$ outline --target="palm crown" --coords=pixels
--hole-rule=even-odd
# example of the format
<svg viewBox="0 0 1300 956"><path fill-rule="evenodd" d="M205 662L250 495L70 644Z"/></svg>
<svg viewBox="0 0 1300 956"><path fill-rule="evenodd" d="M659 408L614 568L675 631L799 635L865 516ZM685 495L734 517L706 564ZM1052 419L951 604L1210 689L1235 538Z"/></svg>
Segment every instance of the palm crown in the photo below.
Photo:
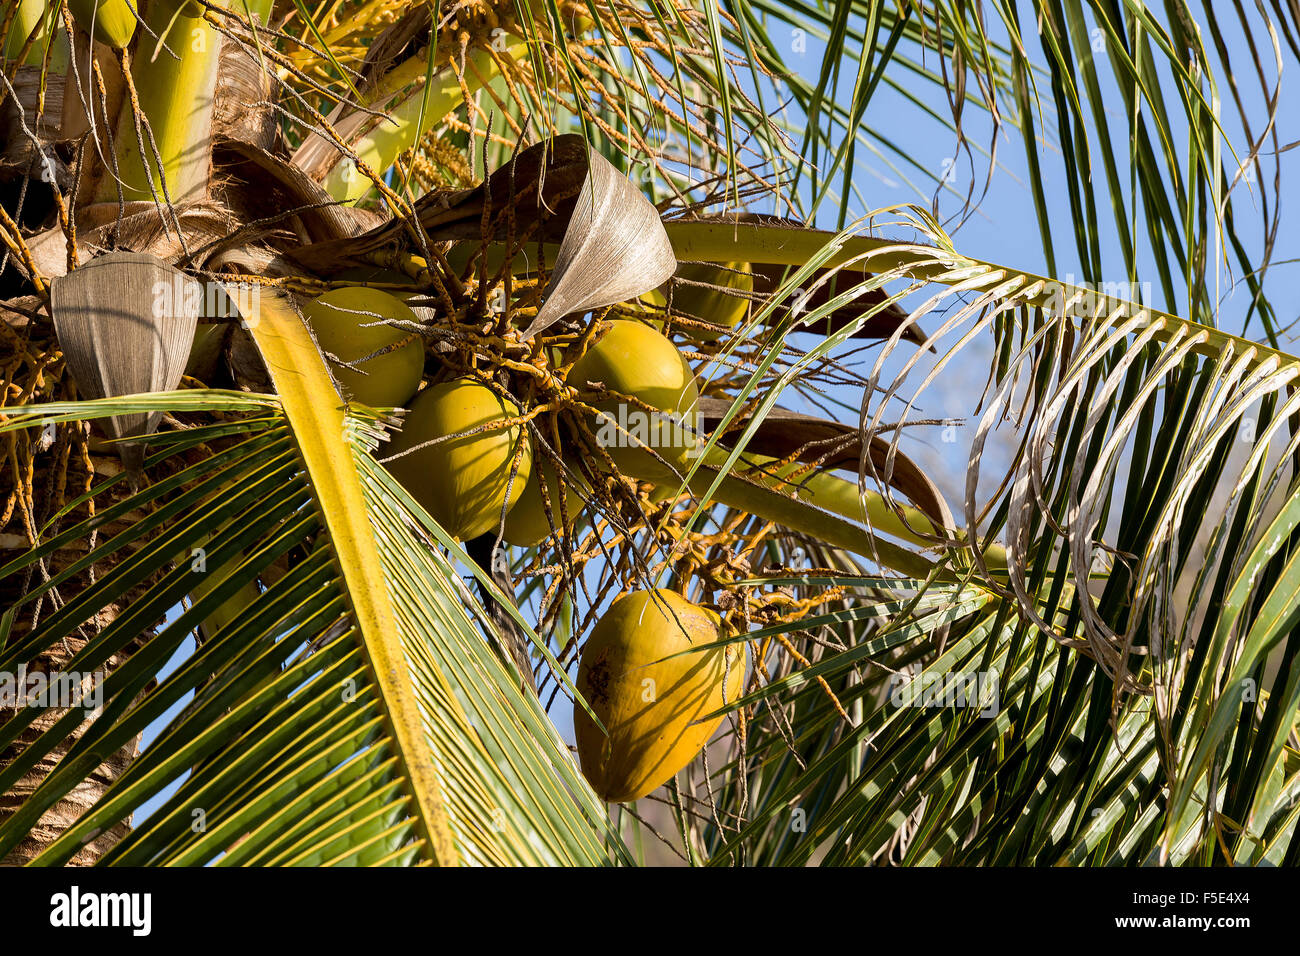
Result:
<svg viewBox="0 0 1300 956"><path fill-rule="evenodd" d="M0 858L58 864L623 864L676 856L691 863L1290 863L1295 857L1298 561L1297 372L1268 295L1282 150L1272 80L1260 79L1270 112L1261 126L1232 70L1245 71L1210 8L1044 2L976 5L616 2L19 2L4 14L3 314L0 674L77 675L91 696L0 701ZM1022 139L1047 275L969 257L957 229L997 175L997 144ZM958 433L926 400L961 381L974 354L992 366L971 394L959 488L909 453L913 436ZM644 672L663 682L647 699L612 703L608 647L644 637L652 613L663 614ZM919 162L869 108L888 94L958 144L946 163ZM1296 25L1280 7L1273 22L1240 16L1259 77L1297 57ZM867 211L861 177L875 163L934 198ZM1212 281L1224 266L1249 289L1248 337L1224 331ZM611 609L632 594L640 616L615 634ZM1075 221L1057 221L1056 176ZM581 760L566 745L571 699ZM1120 294L1103 262L1120 255ZM794 69L812 47L821 68Z"/></svg>

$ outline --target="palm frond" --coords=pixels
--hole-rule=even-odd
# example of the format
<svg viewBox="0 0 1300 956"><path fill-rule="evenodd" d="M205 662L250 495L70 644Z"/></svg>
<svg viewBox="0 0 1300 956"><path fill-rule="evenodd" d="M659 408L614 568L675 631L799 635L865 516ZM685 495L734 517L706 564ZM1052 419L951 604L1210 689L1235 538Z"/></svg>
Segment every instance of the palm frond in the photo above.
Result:
<svg viewBox="0 0 1300 956"><path fill-rule="evenodd" d="M953 343L927 368L917 352L886 376L887 354L876 358L864 388L863 434L876 435L889 408L897 436L947 366L970 342L993 335L1001 357L976 408L960 528L938 552L937 566L951 569L926 582L875 582L874 597L843 621L819 617L741 636L835 634L730 709L748 713L744 746L713 784L713 815L730 821L709 838L715 862L999 862L1280 862L1293 843L1297 692L1295 674L1297 480L1294 388L1300 360L1288 354L1129 302L963 256L919 213L910 220L927 244L752 224L669 223L674 245L698 259L788 262L792 273L775 298L803 291L810 261L871 272L855 293L889 287L891 300L914 303L905 325L946 310L928 344ZM934 678L986 679L998 690L995 708L890 705L891 675L914 663ZM1009 420L1018 424L1018 449L1003 480L981 474L983 452L993 431ZM815 347L774 380L755 373L736 407L763 381L764 394L751 425L820 353ZM1007 564L993 564L974 543L1002 537ZM1000 489L988 502L977 499L982 486ZM796 320L777 329L781 338L800 326ZM795 809L805 830L790 831Z"/></svg>
<svg viewBox="0 0 1300 956"><path fill-rule="evenodd" d="M309 403L328 374L300 321L267 305L258 324L265 342L280 334L285 355L316 363L281 367L279 399L210 393L116 400L131 411L178 407L243 414L233 423L155 437L151 469L213 443L228 445L125 501L50 538L0 571L7 578L123 514L144 510L146 516L25 596L6 616L6 629L31 604L92 563L113 568L18 639L0 643L0 667L10 673L76 632L85 621L140 586L146 590L66 662L66 671L91 674L123 656L128 659L102 676L102 711L18 811L0 826L0 854L14 846L44 810L94 772L101 759L159 720L165 727L95 805L44 852L37 863L62 863L88 839L154 801L157 806L103 857L107 864L600 863L625 852L545 715L483 638L483 613L415 513L419 511L370 456L383 431L373 417L345 416L336 401ZM17 710L0 731L7 747L44 716L50 724L18 746L17 757L0 772L6 789L84 720L82 711L29 707ZM210 613L258 579L274 581L230 624L196 647L190 634ZM11 410L7 431L63 414L83 418L108 413L108 402ZM192 589L196 569L208 574L204 596L153 631ZM195 556L189 546L199 540L211 542Z"/></svg>

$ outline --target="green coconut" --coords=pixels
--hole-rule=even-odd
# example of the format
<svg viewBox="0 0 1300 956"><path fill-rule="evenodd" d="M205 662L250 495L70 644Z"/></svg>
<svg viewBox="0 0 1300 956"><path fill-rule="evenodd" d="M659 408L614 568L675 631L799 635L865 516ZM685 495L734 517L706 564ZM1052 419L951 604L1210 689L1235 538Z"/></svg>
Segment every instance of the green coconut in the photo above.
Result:
<svg viewBox="0 0 1300 956"><path fill-rule="evenodd" d="M746 316L755 283L751 265L744 262L728 262L720 265L680 263L674 277L694 283L706 283L712 288L673 281L672 308L674 314L686 316L729 328L737 326ZM668 304L667 284L640 296L637 301L653 316L652 323L655 328L662 330L664 323L662 315ZM700 341L716 341L722 333L693 326L679 325L678 330Z"/></svg>
<svg viewBox="0 0 1300 956"><path fill-rule="evenodd" d="M552 533L552 521L559 527L562 521L560 501L560 479L552 462L546 461L540 465L534 463L533 474L507 516L503 531L503 538L507 543L519 547L531 547L541 543ZM588 493L591 487L575 466L566 471L565 507L570 523L574 523L583 505L583 499L578 495ZM551 512L551 520L548 520L538 477L539 473L544 473Z"/></svg>
<svg viewBox="0 0 1300 956"><path fill-rule="evenodd" d="M566 377L567 384L581 391L589 391L591 382L603 384L608 391L634 397L653 411L616 395L594 402L593 406L609 417L591 422L598 443L608 452L621 472L640 479L656 482L674 481L699 443L697 409L699 394L694 374L687 360L661 332L635 320L615 320L574 364ZM663 461L657 460L646 448L652 448Z"/></svg>
<svg viewBox="0 0 1300 956"><path fill-rule="evenodd" d="M495 529L504 509L514 506L529 482L533 465L531 450L521 426L480 431L483 427L519 415L518 407L472 379L462 378L428 387L415 399L388 453L396 454L426 442L456 436L416 450L388 463L393 475L449 534L464 541ZM512 484L512 465L521 441L525 443Z"/></svg>
<svg viewBox="0 0 1300 956"><path fill-rule="evenodd" d="M672 298L673 311L732 329L745 318L754 285L754 279L750 264L743 262L727 262L720 267L704 264L681 264L675 277L693 282L707 283L715 288L676 283ZM691 328L688 333L704 341L716 340L721 333L708 330Z"/></svg>
<svg viewBox="0 0 1300 956"><path fill-rule="evenodd" d="M303 311L321 347L346 362L359 362L356 370L335 365L331 368L346 397L373 407L402 406L416 393L424 368L424 346L422 340L391 326L366 324L384 319L417 322L417 317L405 303L383 291L365 287L344 287L329 291L304 306ZM391 351L364 361L359 360L404 340L411 340Z"/></svg>
<svg viewBox="0 0 1300 956"><path fill-rule="evenodd" d="M598 796L610 803L637 800L659 787L694 759L714 733L723 718L701 719L741 697L745 667L743 651L733 647L728 661L727 648L702 648L721 639L718 617L669 590L635 591L616 600L592 630L582 652L576 686L607 733L603 732L582 707L574 707L574 727L582 772Z"/></svg>

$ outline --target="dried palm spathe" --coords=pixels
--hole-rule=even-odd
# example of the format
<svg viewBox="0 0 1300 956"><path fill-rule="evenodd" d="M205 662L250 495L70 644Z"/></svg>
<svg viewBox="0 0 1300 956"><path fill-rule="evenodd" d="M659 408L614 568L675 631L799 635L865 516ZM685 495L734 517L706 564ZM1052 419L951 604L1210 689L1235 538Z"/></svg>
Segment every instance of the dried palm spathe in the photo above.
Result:
<svg viewBox="0 0 1300 956"><path fill-rule="evenodd" d="M155 257L144 253L118 252L95 258L52 283L51 303L56 333L69 369L83 397L98 399L169 390L178 385L189 355L203 298L199 283ZM160 412L114 415L103 424L112 438L125 438L146 434L158 425ZM138 472L143 460L143 448L134 442L121 445L122 459L130 470Z"/></svg>
<svg viewBox="0 0 1300 956"><path fill-rule="evenodd" d="M559 249L553 273L543 293L543 303L534 321L524 333L526 338L538 334L564 316L632 299L663 284L673 275L677 264L671 244L656 209L636 186L595 151L588 149L588 171Z"/></svg>

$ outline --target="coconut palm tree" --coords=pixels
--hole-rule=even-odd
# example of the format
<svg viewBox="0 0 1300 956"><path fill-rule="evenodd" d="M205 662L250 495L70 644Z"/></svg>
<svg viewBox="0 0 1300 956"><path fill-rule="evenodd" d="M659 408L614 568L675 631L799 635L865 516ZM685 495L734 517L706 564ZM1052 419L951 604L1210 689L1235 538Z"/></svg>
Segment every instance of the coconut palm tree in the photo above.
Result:
<svg viewBox="0 0 1300 956"><path fill-rule="evenodd" d="M1014 4L620 0L400 3L393 0L17 0L3 12L0 495L0 859L45 864L864 864L1283 864L1297 859L1300 558L1300 370L1268 295L1282 165L1276 75L1299 54L1294 8L1044 0ZM717 656L742 675L678 722L717 730L633 802L568 746L568 715L609 753L624 745L583 651L619 596L662 588L686 597L643 606L703 610L693 647L654 666ZM1047 275L964 255L959 231L997 175L997 146L1022 141ZM889 98L944 133L945 163L919 160L870 107ZM917 200L867 212L863 174L883 168L917 188ZM1247 324L1226 331L1214 278L1229 269L1249 291ZM928 434L965 468L955 489L914 451ZM967 391L968 428L926 412L927 397ZM628 328L639 346L617 358L608 342ZM672 412L670 441L640 427ZM655 388L686 367L667 401Z"/></svg>

